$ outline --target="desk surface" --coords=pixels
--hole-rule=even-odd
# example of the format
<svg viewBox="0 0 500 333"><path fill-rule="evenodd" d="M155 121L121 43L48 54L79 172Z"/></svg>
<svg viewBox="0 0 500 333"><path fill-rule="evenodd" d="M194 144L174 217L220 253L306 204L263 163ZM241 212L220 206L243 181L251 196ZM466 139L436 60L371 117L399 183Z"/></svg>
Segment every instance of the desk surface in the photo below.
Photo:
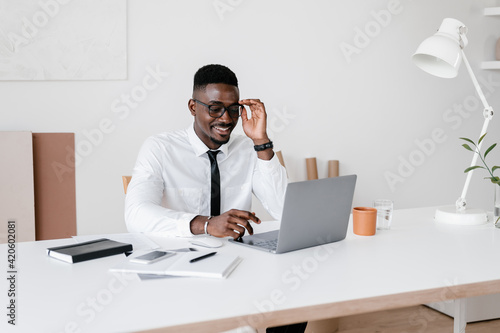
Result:
<svg viewBox="0 0 500 333"><path fill-rule="evenodd" d="M184 332L217 332L240 326L264 327L299 321L316 320L445 300L495 293L500 293L500 266L493 263L500 250L500 231L491 224L479 226L462 226L440 225L433 222L434 208L395 210L392 230L378 231L375 236L368 237L353 235L351 222L346 239L339 242L279 255L264 252L225 242L218 252L238 252L243 260L233 273L226 279L190 278L170 278L141 281L133 274L112 273L107 269L124 258L116 256L74 264L69 264L48 257L45 252L46 247L68 244L71 240L61 240L19 243L17 251L17 325L15 331L7 323L5 306L2 315L0 331L35 332L124 332L169 328L161 331ZM153 240L164 247L172 249L187 246L187 239L151 236ZM1 278L0 289L4 306L8 288L7 279ZM254 229L263 231L277 225L269 222ZM7 247L2 243L0 250L6 267Z"/></svg>

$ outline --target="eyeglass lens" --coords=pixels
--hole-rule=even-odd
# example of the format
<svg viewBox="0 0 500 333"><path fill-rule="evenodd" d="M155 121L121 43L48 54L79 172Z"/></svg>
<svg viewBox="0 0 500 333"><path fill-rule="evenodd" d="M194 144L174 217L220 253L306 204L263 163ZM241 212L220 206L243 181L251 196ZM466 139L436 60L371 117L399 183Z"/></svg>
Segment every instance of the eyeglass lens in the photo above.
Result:
<svg viewBox="0 0 500 333"><path fill-rule="evenodd" d="M241 106L239 105L233 105L226 108L224 106L214 105L210 105L209 108L209 112L210 116L217 118L222 116L225 110L227 111L232 118L237 118L240 116L240 112Z"/></svg>

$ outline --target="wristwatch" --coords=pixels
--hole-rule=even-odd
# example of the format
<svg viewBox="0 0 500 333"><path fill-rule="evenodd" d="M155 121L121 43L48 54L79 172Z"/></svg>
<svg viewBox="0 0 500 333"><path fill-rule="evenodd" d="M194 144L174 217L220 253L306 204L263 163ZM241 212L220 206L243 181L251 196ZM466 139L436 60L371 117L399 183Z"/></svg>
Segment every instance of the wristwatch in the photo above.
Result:
<svg viewBox="0 0 500 333"><path fill-rule="evenodd" d="M213 216L209 216L207 220L204 225L204 233L208 235L210 234L208 232L207 229L209 221L212 217Z"/></svg>
<svg viewBox="0 0 500 333"><path fill-rule="evenodd" d="M262 151L271 148L273 148L273 143L274 142L270 141L264 144L254 146L254 150L258 152L258 151Z"/></svg>

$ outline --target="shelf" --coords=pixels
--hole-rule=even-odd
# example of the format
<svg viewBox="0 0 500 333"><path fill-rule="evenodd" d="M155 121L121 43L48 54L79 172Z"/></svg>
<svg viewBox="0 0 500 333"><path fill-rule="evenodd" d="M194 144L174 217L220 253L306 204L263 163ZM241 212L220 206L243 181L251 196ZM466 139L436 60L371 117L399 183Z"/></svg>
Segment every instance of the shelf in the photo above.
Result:
<svg viewBox="0 0 500 333"><path fill-rule="evenodd" d="M500 69L500 61L483 61L481 64L481 69Z"/></svg>
<svg viewBox="0 0 500 333"><path fill-rule="evenodd" d="M483 61L481 64L481 69L500 69L500 61ZM484 8L484 13L483 11L484 16L500 16L500 7L486 7L488 8ZM497 43L497 49L498 49L498 41ZM497 54L498 54L498 50L497 50Z"/></svg>
<svg viewBox="0 0 500 333"><path fill-rule="evenodd" d="M500 15L500 7L491 7L487 8L484 8L484 16L495 16Z"/></svg>

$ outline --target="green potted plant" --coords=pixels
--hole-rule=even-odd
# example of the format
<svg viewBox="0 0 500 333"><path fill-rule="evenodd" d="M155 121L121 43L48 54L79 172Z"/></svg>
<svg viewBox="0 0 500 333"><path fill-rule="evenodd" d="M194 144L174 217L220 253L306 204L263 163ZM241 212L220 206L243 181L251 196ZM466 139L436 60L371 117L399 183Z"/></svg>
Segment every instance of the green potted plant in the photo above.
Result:
<svg viewBox="0 0 500 333"><path fill-rule="evenodd" d="M496 143L492 145L482 154L477 147L482 141L486 135L486 133L481 136L477 143L467 138L459 138L473 145L474 149L467 143L461 145L466 149L475 153L479 156L484 166L477 165L469 167L464 170L464 173L466 173L479 168L487 170L490 176L483 179L489 179L495 186L494 212L495 222L494 221L495 226L500 227L499 220L500 222L500 177L494 176L494 172L498 169L500 169L500 166L494 166L490 169L486 163L486 158L489 153L496 147Z"/></svg>

